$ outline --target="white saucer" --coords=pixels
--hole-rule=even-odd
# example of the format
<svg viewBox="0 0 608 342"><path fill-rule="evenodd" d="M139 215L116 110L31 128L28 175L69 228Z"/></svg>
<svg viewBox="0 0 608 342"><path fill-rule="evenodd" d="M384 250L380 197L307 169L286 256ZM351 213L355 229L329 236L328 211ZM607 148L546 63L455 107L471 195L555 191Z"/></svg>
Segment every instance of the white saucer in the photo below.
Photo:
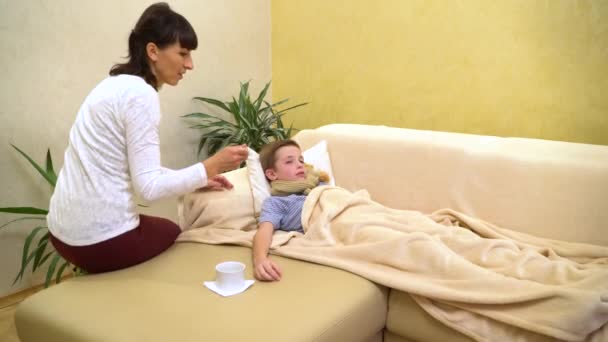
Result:
<svg viewBox="0 0 608 342"><path fill-rule="evenodd" d="M204 284L210 290L223 296L231 296L240 293L244 291L252 285L255 281L253 280L245 280L243 286L236 288L227 290L225 289L220 289L217 285L215 281L205 281Z"/></svg>

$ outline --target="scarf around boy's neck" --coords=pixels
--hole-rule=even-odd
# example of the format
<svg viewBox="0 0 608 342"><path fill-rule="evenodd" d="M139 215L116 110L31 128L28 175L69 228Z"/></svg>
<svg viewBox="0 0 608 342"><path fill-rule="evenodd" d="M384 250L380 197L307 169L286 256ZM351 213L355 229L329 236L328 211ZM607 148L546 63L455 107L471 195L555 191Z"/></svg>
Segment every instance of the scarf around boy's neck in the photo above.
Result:
<svg viewBox="0 0 608 342"><path fill-rule="evenodd" d="M301 180L297 180L289 181L281 180L271 181L271 196L287 196L293 194L302 194L307 195L311 190L317 186L319 182L317 177L307 177L307 179Z"/></svg>
<svg viewBox="0 0 608 342"><path fill-rule="evenodd" d="M308 195L308 193L318 185L320 181L318 173L313 171L312 166L306 165L307 175L305 179L299 180L293 180L289 181L283 180L276 180L270 182L271 188L271 196L287 196L293 194L301 194Z"/></svg>

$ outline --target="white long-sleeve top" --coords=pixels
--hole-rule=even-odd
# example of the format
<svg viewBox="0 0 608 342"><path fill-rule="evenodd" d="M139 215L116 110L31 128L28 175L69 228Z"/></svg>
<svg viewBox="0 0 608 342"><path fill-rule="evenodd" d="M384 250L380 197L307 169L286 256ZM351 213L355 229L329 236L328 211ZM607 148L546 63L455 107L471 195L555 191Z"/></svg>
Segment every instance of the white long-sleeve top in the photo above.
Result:
<svg viewBox="0 0 608 342"><path fill-rule="evenodd" d="M95 87L85 100L70 131L69 143L64 156L64 164L59 173L57 183L51 198L47 220L49 230L53 235L69 245L78 246L89 245L110 239L139 226L139 217L136 211L135 192L148 201L190 192L207 185L207 175L203 164L199 163L180 170L171 170L161 167L158 128L161 114L157 91L140 77L129 75L109 76Z"/></svg>

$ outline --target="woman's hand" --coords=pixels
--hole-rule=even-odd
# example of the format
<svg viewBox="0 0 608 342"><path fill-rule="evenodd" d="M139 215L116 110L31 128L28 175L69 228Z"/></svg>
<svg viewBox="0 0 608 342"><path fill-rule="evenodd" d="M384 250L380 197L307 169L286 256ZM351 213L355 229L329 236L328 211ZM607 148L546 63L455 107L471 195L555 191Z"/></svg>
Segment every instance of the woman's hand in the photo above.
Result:
<svg viewBox="0 0 608 342"><path fill-rule="evenodd" d="M280 267L269 258L265 258L259 261L254 261L254 277L261 281L280 281L282 274Z"/></svg>
<svg viewBox="0 0 608 342"><path fill-rule="evenodd" d="M200 189L200 190L205 191L209 190L213 191L217 191L221 190L228 189L228 190L233 188L233 185L225 176L221 175L216 175L210 178L209 178L206 186Z"/></svg>
<svg viewBox="0 0 608 342"><path fill-rule="evenodd" d="M202 162L206 169L207 175L210 179L219 174L228 171L235 169L240 166L243 161L247 159L248 153L247 144L240 145L228 146L217 152L213 156Z"/></svg>

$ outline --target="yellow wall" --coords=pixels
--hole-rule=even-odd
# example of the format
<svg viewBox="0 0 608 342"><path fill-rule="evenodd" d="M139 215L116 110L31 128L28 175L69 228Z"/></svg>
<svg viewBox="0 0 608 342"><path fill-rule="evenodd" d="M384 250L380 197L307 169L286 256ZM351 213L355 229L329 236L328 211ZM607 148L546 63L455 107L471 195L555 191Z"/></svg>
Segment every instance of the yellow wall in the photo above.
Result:
<svg viewBox="0 0 608 342"><path fill-rule="evenodd" d="M532 0L505 1L467 0L391 0L373 1L351 0L275 0L271 2L273 95L275 100L290 97L292 102L311 101L310 105L296 110L286 118L299 128L308 128L335 122L363 123L503 136L517 136L602 144L608 144L608 1Z"/></svg>

